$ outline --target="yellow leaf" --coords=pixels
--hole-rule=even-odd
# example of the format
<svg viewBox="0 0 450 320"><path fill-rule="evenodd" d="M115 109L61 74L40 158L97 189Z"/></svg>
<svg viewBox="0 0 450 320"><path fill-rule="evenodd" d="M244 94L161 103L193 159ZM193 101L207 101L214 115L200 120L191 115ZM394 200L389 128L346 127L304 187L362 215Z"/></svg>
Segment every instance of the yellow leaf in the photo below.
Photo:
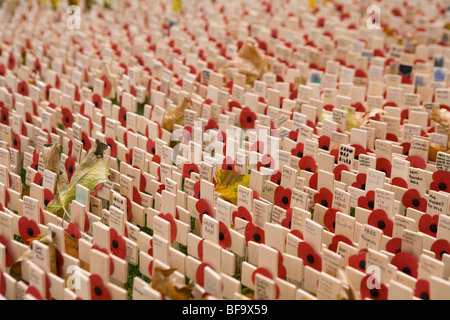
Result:
<svg viewBox="0 0 450 320"><path fill-rule="evenodd" d="M239 175L231 171L225 170L221 170L219 167L219 171L216 175L216 179L217 185L216 183L215 191L221 194L222 198L227 201L233 203L235 206L237 203L237 194L238 186L242 185L246 187L249 187L250 178L250 174Z"/></svg>

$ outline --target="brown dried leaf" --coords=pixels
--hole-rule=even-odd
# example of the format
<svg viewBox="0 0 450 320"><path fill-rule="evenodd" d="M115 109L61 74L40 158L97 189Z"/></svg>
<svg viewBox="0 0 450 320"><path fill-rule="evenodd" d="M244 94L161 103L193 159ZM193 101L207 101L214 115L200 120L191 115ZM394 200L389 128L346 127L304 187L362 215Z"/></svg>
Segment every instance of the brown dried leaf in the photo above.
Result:
<svg viewBox="0 0 450 320"><path fill-rule="evenodd" d="M162 122L162 128L170 132L173 132L174 125L176 124L180 125L184 127L184 116L185 118L184 112L185 110L190 108L190 104L189 100L185 97L184 97L173 110L170 111L165 113L164 118Z"/></svg>
<svg viewBox="0 0 450 320"><path fill-rule="evenodd" d="M165 270L159 267L156 267L153 273L152 280L150 284L152 288L160 292L163 296L167 296L174 300L188 300L193 298L192 292L193 284L185 285L176 284L173 279L169 278L171 274L177 270L175 269L169 269Z"/></svg>

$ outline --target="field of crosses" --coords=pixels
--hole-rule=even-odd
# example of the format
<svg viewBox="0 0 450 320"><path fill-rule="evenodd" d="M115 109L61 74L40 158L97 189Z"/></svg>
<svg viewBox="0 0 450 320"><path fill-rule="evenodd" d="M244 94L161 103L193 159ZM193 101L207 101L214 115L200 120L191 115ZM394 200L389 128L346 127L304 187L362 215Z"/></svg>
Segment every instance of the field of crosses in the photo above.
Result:
<svg viewBox="0 0 450 320"><path fill-rule="evenodd" d="M282 300L441 300L450 298L450 67L450 1L352 0L194 0L174 1L152 0L76 1L2 0L0 6L0 300L168 300L235 299Z"/></svg>

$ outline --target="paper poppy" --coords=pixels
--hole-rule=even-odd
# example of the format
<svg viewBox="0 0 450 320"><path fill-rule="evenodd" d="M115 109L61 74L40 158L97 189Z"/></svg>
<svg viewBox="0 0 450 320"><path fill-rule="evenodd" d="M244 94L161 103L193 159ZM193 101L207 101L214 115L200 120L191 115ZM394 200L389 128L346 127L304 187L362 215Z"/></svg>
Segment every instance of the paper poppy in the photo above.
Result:
<svg viewBox="0 0 450 320"><path fill-rule="evenodd" d="M299 243L298 248L298 257L303 260L303 264L309 266L318 271L322 271L322 260L320 255L316 253L312 247L306 242L303 241Z"/></svg>
<svg viewBox="0 0 450 320"><path fill-rule="evenodd" d="M408 155L409 154L410 146L411 148L411 143L407 142L404 142L399 145L403 148L402 154L404 155Z"/></svg>
<svg viewBox="0 0 450 320"><path fill-rule="evenodd" d="M315 125L311 120L307 120L307 121L306 125L311 128L313 129L313 134L317 135L317 129Z"/></svg>
<svg viewBox="0 0 450 320"><path fill-rule="evenodd" d="M375 191L371 190L367 192L365 196L362 196L358 198L358 207L360 207L369 210L373 210L374 208Z"/></svg>
<svg viewBox="0 0 450 320"><path fill-rule="evenodd" d="M231 245L231 236L228 228L223 222L219 221L219 245L224 249L229 248Z"/></svg>
<svg viewBox="0 0 450 320"><path fill-rule="evenodd" d="M335 160L335 164L339 163L338 162L339 150L337 149L333 149L330 151L330 155L334 156Z"/></svg>
<svg viewBox="0 0 450 320"><path fill-rule="evenodd" d="M81 233L78 227L75 223L69 223L68 227L64 231L72 237L78 240L81 238Z"/></svg>
<svg viewBox="0 0 450 320"><path fill-rule="evenodd" d="M182 136L183 140L182 143L187 145L192 139L192 127L190 126L185 126L182 131Z"/></svg>
<svg viewBox="0 0 450 320"><path fill-rule="evenodd" d="M203 219L203 215L209 215L210 217L214 217L213 210L209 205L205 199L199 199L196 204L196 208L199 214L200 223L202 223Z"/></svg>
<svg viewBox="0 0 450 320"><path fill-rule="evenodd" d="M309 187L315 190L317 190L318 184L318 172L315 172L310 178L308 183Z"/></svg>
<svg viewBox="0 0 450 320"><path fill-rule="evenodd" d="M4 64L0 64L0 76L4 77L6 74L6 68Z"/></svg>
<svg viewBox="0 0 450 320"><path fill-rule="evenodd" d="M333 193L327 189L325 188L321 188L318 194L317 192L314 196L314 203L318 203L323 206L329 208L331 208L333 199Z"/></svg>
<svg viewBox="0 0 450 320"><path fill-rule="evenodd" d="M295 129L297 130L291 130L289 133L289 139L294 140L292 141L297 141L299 132L299 129Z"/></svg>
<svg viewBox="0 0 450 320"><path fill-rule="evenodd" d="M133 149L130 149L125 155L126 163L130 165L132 165L133 151Z"/></svg>
<svg viewBox="0 0 450 320"><path fill-rule="evenodd" d="M274 174L273 172L270 178L270 181L277 184L278 185L282 184L281 183L282 175L281 171L279 171L277 170Z"/></svg>
<svg viewBox="0 0 450 320"><path fill-rule="evenodd" d="M34 221L22 216L19 220L18 222L19 234L22 239L23 242L28 245L31 243L29 240L35 238L40 234L40 230L37 223Z"/></svg>
<svg viewBox="0 0 450 320"><path fill-rule="evenodd" d="M20 151L20 135L14 132L12 132L12 147L16 150Z"/></svg>
<svg viewBox="0 0 450 320"><path fill-rule="evenodd" d="M198 174L199 172L198 166L194 164L187 162L183 165L183 177L186 179L191 177L191 173L194 172Z"/></svg>
<svg viewBox="0 0 450 320"><path fill-rule="evenodd" d="M408 252L399 252L392 258L390 263L395 266L396 266L398 270L406 274L415 278L417 278L418 272L418 261L416 257L415 256Z"/></svg>
<svg viewBox="0 0 450 320"><path fill-rule="evenodd" d="M402 238L401 238L395 237L397 238L391 238L386 244L386 251L395 254L401 252Z"/></svg>
<svg viewBox="0 0 450 320"><path fill-rule="evenodd" d="M426 165L426 161L422 158L418 156L408 156L405 160L410 162L410 167L414 168L425 169Z"/></svg>
<svg viewBox="0 0 450 320"><path fill-rule="evenodd" d="M54 198L54 194L48 189L44 189L44 204L46 208L49 204Z"/></svg>
<svg viewBox="0 0 450 320"><path fill-rule="evenodd" d="M291 154L296 157L301 158L303 157L304 148L304 144L300 142L298 143L297 143L295 148L291 149Z"/></svg>
<svg viewBox="0 0 450 320"><path fill-rule="evenodd" d="M235 163L231 157L230 156L226 156L223 161L222 166L222 170L235 171Z"/></svg>
<svg viewBox="0 0 450 320"><path fill-rule="evenodd" d="M446 254L450 254L450 244L448 240L444 239L439 239L435 241L434 242L431 247L430 250L435 253L435 258L440 261L442 261L443 255Z"/></svg>
<svg viewBox="0 0 450 320"><path fill-rule="evenodd" d="M39 291L35 286L33 286L29 285L25 293L26 294L28 294L32 296L36 299L39 300L43 300L42 296Z"/></svg>
<svg viewBox="0 0 450 320"><path fill-rule="evenodd" d="M204 271L206 267L209 267L214 270L210 264L203 262L198 266L196 273L196 281L202 288L204 285Z"/></svg>
<svg viewBox="0 0 450 320"><path fill-rule="evenodd" d="M65 167L69 182L70 182L72 176L75 171L75 159L73 156L69 156L65 161L64 165Z"/></svg>
<svg viewBox="0 0 450 320"><path fill-rule="evenodd" d="M97 108L101 109L102 105L102 103L103 101L101 96L95 93L94 93L92 97L92 101L96 108Z"/></svg>
<svg viewBox="0 0 450 320"><path fill-rule="evenodd" d="M174 218L170 213L166 213L166 214L161 213L157 216L169 222L170 226L170 242L172 242L175 240L177 232L177 228L176 223Z"/></svg>
<svg viewBox="0 0 450 320"><path fill-rule="evenodd" d="M273 170L275 167L275 159L269 155L267 154L265 154L262 156L260 161L258 161L257 166L258 172L262 166L263 167L268 168Z"/></svg>
<svg viewBox="0 0 450 320"><path fill-rule="evenodd" d="M43 179L42 175L38 172L37 172L34 177L33 182L33 183L38 185L42 185Z"/></svg>
<svg viewBox="0 0 450 320"><path fill-rule="evenodd" d="M323 135L318 138L318 147L323 150L329 150L330 142L330 137Z"/></svg>
<svg viewBox="0 0 450 320"><path fill-rule="evenodd" d="M281 225L286 228L291 229L292 217L293 208L288 208L286 212L286 217L281 221ZM303 236L302 237L303 239Z"/></svg>
<svg viewBox="0 0 450 320"><path fill-rule="evenodd" d="M253 143L250 148L250 151L253 151L262 154L264 154L264 149L265 145L264 142L260 141L257 141Z"/></svg>
<svg viewBox="0 0 450 320"><path fill-rule="evenodd" d="M247 224L245 228L245 239L247 244L249 241L253 241L257 243L265 243L265 230L255 225L251 222L247 223Z"/></svg>
<svg viewBox="0 0 450 320"><path fill-rule="evenodd" d="M5 248L5 266L7 267L11 267L11 266L14 262L8 243L5 238L1 235L0 236L0 244L2 244ZM0 293L1 295L1 291Z"/></svg>
<svg viewBox="0 0 450 320"><path fill-rule="evenodd" d="M122 126L125 127L126 127L127 115L127 111L124 107L120 107L118 114L118 119Z"/></svg>
<svg viewBox="0 0 450 320"><path fill-rule="evenodd" d="M240 103L234 100L231 100L228 104L229 111L232 111L233 108L237 108L242 109L242 107Z"/></svg>
<svg viewBox="0 0 450 320"><path fill-rule="evenodd" d="M433 181L431 182L430 186L430 190L437 191L437 192L442 191L449 193L450 193L450 172L442 171L435 171L432 176Z"/></svg>
<svg viewBox="0 0 450 320"><path fill-rule="evenodd" d="M368 224L375 227L383 231L384 235L391 237L392 237L393 228L393 224L392 220L389 219L387 214L384 210L380 209L375 209L377 210L372 211L368 218Z"/></svg>
<svg viewBox="0 0 450 320"><path fill-rule="evenodd" d="M353 246L353 244L351 240L346 237L342 235L338 234L338 235L333 236L332 240L328 247L328 249L334 252L337 252L337 249L339 242L343 242L351 246Z"/></svg>
<svg viewBox="0 0 450 320"><path fill-rule="evenodd" d="M61 108L62 120L62 124L63 124L65 128L71 128L74 120L73 115L70 109L63 107Z"/></svg>
<svg viewBox="0 0 450 320"><path fill-rule="evenodd" d="M110 228L110 233L109 231L110 237L110 249L112 253L113 254L118 257L122 259L124 259L126 255L126 249L125 242L122 236L118 235L117 231L113 228Z"/></svg>
<svg viewBox="0 0 450 320"><path fill-rule="evenodd" d="M393 177L391 181L391 185L396 186L403 188L408 189L408 184L403 178L397 177Z"/></svg>
<svg viewBox="0 0 450 320"><path fill-rule="evenodd" d="M121 195L126 199L126 208L127 206L126 213L126 220L129 222L131 220L132 208L132 203L130 199L125 195Z"/></svg>
<svg viewBox="0 0 450 320"><path fill-rule="evenodd" d="M408 189L403 195L402 200L402 204L407 208L411 207L417 210L424 212L426 212L427 208L427 202L425 198L420 197L420 193L415 189Z"/></svg>
<svg viewBox="0 0 450 320"><path fill-rule="evenodd" d="M4 124L5 125L9 125L9 109L5 106L3 105L4 104L0 105L0 123Z"/></svg>
<svg viewBox="0 0 450 320"><path fill-rule="evenodd" d="M335 177L335 180L340 181L341 181L341 175L342 171L349 171L348 166L344 164L340 164L335 167L333 172Z"/></svg>
<svg viewBox="0 0 450 320"><path fill-rule="evenodd" d="M430 298L430 286L428 281L423 279L420 279L416 282L415 287L414 296L423 300L429 300Z"/></svg>
<svg viewBox="0 0 450 320"><path fill-rule="evenodd" d="M235 218L239 218L251 223L252 221L252 217L250 213L245 207L241 206L239 206L237 210L232 213L232 221L234 226L235 224Z"/></svg>
<svg viewBox="0 0 450 320"><path fill-rule="evenodd" d="M226 143L227 139L227 136L225 132L223 131L219 131L216 138L218 142ZM224 155L226 154L224 151Z"/></svg>
<svg viewBox="0 0 450 320"><path fill-rule="evenodd" d="M306 171L315 173L317 169L317 165L316 161L313 157L309 156L303 156L299 161L299 168Z"/></svg>
<svg viewBox="0 0 450 320"><path fill-rule="evenodd" d="M201 198L200 189L200 181L196 181L194 184L193 189L194 194L193 195L196 199L200 199Z"/></svg>
<svg viewBox="0 0 450 320"><path fill-rule="evenodd" d="M106 143L110 148L110 157L115 158L117 154L117 146L115 140L109 137L106 138Z"/></svg>
<svg viewBox="0 0 450 320"><path fill-rule="evenodd" d="M278 186L275 190L274 197L274 201L275 205L280 207L286 210L290 208L291 197L292 195L292 191L291 189L282 187L283 186Z"/></svg>
<svg viewBox="0 0 450 320"><path fill-rule="evenodd" d="M219 128L218 124L217 123L214 119L209 119L204 129L205 132L212 129L218 130Z"/></svg>
<svg viewBox="0 0 450 320"><path fill-rule="evenodd" d="M111 84L106 75L102 75L100 78L104 83L103 93L103 97L107 97L109 94L111 90Z"/></svg>
<svg viewBox="0 0 450 320"><path fill-rule="evenodd" d="M335 227L336 213L340 211L339 210L332 208L328 208L324 215L324 225L330 232L334 233L335 231Z"/></svg>
<svg viewBox="0 0 450 320"><path fill-rule="evenodd" d="M392 166L389 160L385 158L377 158L376 161L376 170L383 172L386 174L386 177L390 177L391 176L391 172Z"/></svg>
<svg viewBox="0 0 450 320"><path fill-rule="evenodd" d="M432 216L429 214L424 213L421 217L420 217L418 225L419 231L420 231L431 236L436 237L438 226L439 215L436 215Z"/></svg>
<svg viewBox="0 0 450 320"><path fill-rule="evenodd" d="M17 88L17 92L22 95L27 96L28 96L28 85L26 81L20 81L18 84Z"/></svg>
<svg viewBox="0 0 450 320"><path fill-rule="evenodd" d="M257 118L256 114L249 109L251 108L246 107L245 108L241 110L240 117L240 124L243 129L254 129L255 125L255 122Z"/></svg>
<svg viewBox="0 0 450 320"><path fill-rule="evenodd" d="M156 153L156 145L154 140L153 142L153 140L149 138L147 141L146 148L147 146L147 152L148 152L153 155L157 154Z"/></svg>
<svg viewBox="0 0 450 320"><path fill-rule="evenodd" d="M365 273L366 267L366 255L367 249L365 248L363 249L362 249L356 254L350 256L348 260L348 265L364 273Z"/></svg>
<svg viewBox="0 0 450 320"><path fill-rule="evenodd" d="M10 70L14 69L15 63L15 58L12 52L10 52L8 59L8 63L7 65Z"/></svg>
<svg viewBox="0 0 450 320"><path fill-rule="evenodd" d="M100 276L96 274L92 274L89 276L90 284L91 300L111 300L111 296L108 290L104 285L102 280Z"/></svg>
<svg viewBox="0 0 450 320"><path fill-rule="evenodd" d="M91 148L91 142L89 136L84 132L82 132L81 143L82 141L83 146L83 150L85 150L88 154Z"/></svg>
<svg viewBox="0 0 450 320"><path fill-rule="evenodd" d="M371 274L368 274L361 279L360 288L361 299L364 300L367 298L374 300L387 300L388 294L388 288L378 280Z"/></svg>
<svg viewBox="0 0 450 320"><path fill-rule="evenodd" d="M356 144L352 144L351 147L355 148L355 152L354 159L358 160L359 159L359 155L363 154L367 154L367 150L362 145Z"/></svg>
<svg viewBox="0 0 450 320"><path fill-rule="evenodd" d="M350 186L363 190L365 190L366 182L367 178L367 174L363 173L358 173L356 177L356 181L352 183L352 185Z"/></svg>

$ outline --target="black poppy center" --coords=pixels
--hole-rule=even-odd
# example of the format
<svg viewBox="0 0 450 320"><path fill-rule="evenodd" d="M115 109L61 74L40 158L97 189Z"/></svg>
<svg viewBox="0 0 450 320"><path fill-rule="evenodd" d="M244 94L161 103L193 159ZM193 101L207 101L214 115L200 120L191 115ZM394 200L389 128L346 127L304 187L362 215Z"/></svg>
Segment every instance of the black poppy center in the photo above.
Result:
<svg viewBox="0 0 450 320"><path fill-rule="evenodd" d="M324 199L322 200L321 201L321 205L325 207L329 206L328 205L328 202Z"/></svg>
<svg viewBox="0 0 450 320"><path fill-rule="evenodd" d="M423 300L429 300L429 296L428 293L424 292L420 293L420 298Z"/></svg>
<svg viewBox="0 0 450 320"><path fill-rule="evenodd" d="M270 163L268 163L266 164L265 165L266 168L270 168Z"/></svg>
<svg viewBox="0 0 450 320"><path fill-rule="evenodd" d="M310 254L308 254L306 258L309 263L314 263L314 257Z"/></svg>
<svg viewBox="0 0 450 320"><path fill-rule="evenodd" d="M291 222L293 221L289 221L288 226L290 230L291 228Z"/></svg>
<svg viewBox="0 0 450 320"><path fill-rule="evenodd" d="M19 144L18 143L17 139L13 139L13 144L15 145Z"/></svg>
<svg viewBox="0 0 450 320"><path fill-rule="evenodd" d="M73 167L71 166L68 167L68 172L71 173L73 172Z"/></svg>
<svg viewBox="0 0 450 320"><path fill-rule="evenodd" d="M322 149L327 151L329 149L328 146L324 145L323 147L322 145Z"/></svg>
<svg viewBox="0 0 450 320"><path fill-rule="evenodd" d="M437 225L435 224L431 224L429 228L430 231L434 233L437 232Z"/></svg>
<svg viewBox="0 0 450 320"><path fill-rule="evenodd" d="M418 199L416 198L412 200L412 205L416 207L419 206L420 203Z"/></svg>
<svg viewBox="0 0 450 320"><path fill-rule="evenodd" d="M253 239L257 242L259 242L261 240L261 236L257 233L256 232L253 236Z"/></svg>
<svg viewBox="0 0 450 320"><path fill-rule="evenodd" d="M285 197L282 197L282 203L286 205L289 203L289 200L287 196L283 196Z"/></svg>
<svg viewBox="0 0 450 320"><path fill-rule="evenodd" d="M386 170L384 169L382 169L378 171L386 173Z"/></svg>
<svg viewBox="0 0 450 320"><path fill-rule="evenodd" d="M126 112L122 117L122 118L125 122L127 119L127 117Z"/></svg>
<svg viewBox="0 0 450 320"><path fill-rule="evenodd" d="M32 228L27 228L27 233L29 236L33 236L34 234L34 232Z"/></svg>
<svg viewBox="0 0 450 320"><path fill-rule="evenodd" d="M38 170L38 164L35 164L34 167L37 172Z"/></svg>
<svg viewBox="0 0 450 320"><path fill-rule="evenodd" d="M151 150L152 154L155 154L156 151L154 146L153 148L152 146Z"/></svg>
<svg viewBox="0 0 450 320"><path fill-rule="evenodd" d="M209 215L207 211L204 211L203 214L205 215Z"/></svg>
<svg viewBox="0 0 450 320"><path fill-rule="evenodd" d="M25 91L25 87L23 86L21 86L21 92L24 93Z"/></svg>
<svg viewBox="0 0 450 320"><path fill-rule="evenodd" d="M302 158L303 156L303 152L299 151L297 153L297 157Z"/></svg>
<svg viewBox="0 0 450 320"><path fill-rule="evenodd" d="M193 172L195 171L192 169L190 170L189 171L189 175Z"/></svg>
<svg viewBox="0 0 450 320"><path fill-rule="evenodd" d="M95 107L98 107L99 104L98 101L95 101L94 103Z"/></svg>
<svg viewBox="0 0 450 320"><path fill-rule="evenodd" d="M361 187L362 190L365 190L366 185L364 184L362 184Z"/></svg>
<svg viewBox="0 0 450 320"><path fill-rule="evenodd" d="M311 172L311 168L309 167L308 167L304 169L306 170L304 171Z"/></svg>
<svg viewBox="0 0 450 320"><path fill-rule="evenodd" d="M411 271L409 267L405 267L401 270L406 274L409 275L411 275Z"/></svg>
<svg viewBox="0 0 450 320"><path fill-rule="evenodd" d="M277 182L278 185L280 185L281 181L281 179L278 179Z"/></svg>
<svg viewBox="0 0 450 320"><path fill-rule="evenodd" d="M370 290L370 294L372 297L377 298L379 295L379 293L377 289L374 288Z"/></svg>
<svg viewBox="0 0 450 320"><path fill-rule="evenodd" d="M94 293L98 296L100 296L102 293L102 291L100 287L96 286L94 289Z"/></svg>
<svg viewBox="0 0 450 320"><path fill-rule="evenodd" d="M442 258L444 254L447 254L447 251L444 250L440 252L440 257Z"/></svg>
<svg viewBox="0 0 450 320"><path fill-rule="evenodd" d="M50 201L51 200L45 199L44 202L45 206L49 206L48 205Z"/></svg>
<svg viewBox="0 0 450 320"><path fill-rule="evenodd" d="M67 116L66 115L65 120L68 124L70 121L69 117Z"/></svg>
<svg viewBox="0 0 450 320"><path fill-rule="evenodd" d="M361 260L359 263L359 267L361 270L365 270L366 265L366 261L365 260Z"/></svg>
<svg viewBox="0 0 450 320"><path fill-rule="evenodd" d="M371 209L375 208L374 207L374 201L370 200L369 202L368 200L368 207Z"/></svg>
<svg viewBox="0 0 450 320"><path fill-rule="evenodd" d="M439 190L443 191L447 189L445 188L447 188L445 183L443 182L439 183L438 186Z"/></svg>
<svg viewBox="0 0 450 320"><path fill-rule="evenodd" d="M385 222L381 220L377 222L377 224L378 228L383 229L385 228Z"/></svg>
<svg viewBox="0 0 450 320"><path fill-rule="evenodd" d="M117 240L113 240L112 243L113 248L117 249L118 248L118 244Z"/></svg>
<svg viewBox="0 0 450 320"><path fill-rule="evenodd" d="M224 240L224 234L221 232L219 232L219 240L222 241Z"/></svg>
<svg viewBox="0 0 450 320"><path fill-rule="evenodd" d="M252 117L248 116L246 119L247 122L250 123L252 122Z"/></svg>
<svg viewBox="0 0 450 320"><path fill-rule="evenodd" d="M230 165L228 165L227 168L227 170L232 170L232 166Z"/></svg>

